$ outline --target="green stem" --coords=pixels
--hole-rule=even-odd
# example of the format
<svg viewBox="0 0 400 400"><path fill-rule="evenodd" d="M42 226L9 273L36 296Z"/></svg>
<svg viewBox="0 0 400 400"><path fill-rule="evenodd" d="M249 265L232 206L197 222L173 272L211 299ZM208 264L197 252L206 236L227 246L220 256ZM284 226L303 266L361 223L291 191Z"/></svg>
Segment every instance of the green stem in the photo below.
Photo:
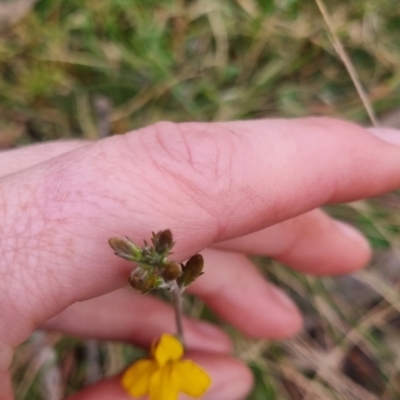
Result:
<svg viewBox="0 0 400 400"><path fill-rule="evenodd" d="M184 338L182 319L183 310L182 309L182 298L180 289L177 283L175 281L174 284L171 289L173 299L173 303L175 312L175 316L177 329L177 336L183 345L185 345Z"/></svg>

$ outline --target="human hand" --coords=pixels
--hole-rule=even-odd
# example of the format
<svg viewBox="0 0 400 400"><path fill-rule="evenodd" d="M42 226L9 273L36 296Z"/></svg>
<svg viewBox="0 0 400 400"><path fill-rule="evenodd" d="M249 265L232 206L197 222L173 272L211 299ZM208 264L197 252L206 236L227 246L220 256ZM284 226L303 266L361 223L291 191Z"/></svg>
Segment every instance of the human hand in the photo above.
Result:
<svg viewBox="0 0 400 400"><path fill-rule="evenodd" d="M240 253L268 255L300 271L318 275L347 273L365 265L370 255L368 244L355 230L331 219L316 208L324 204L345 202L378 195L400 187L400 133L390 130L375 130L375 135L355 125L338 120L309 118L293 120L267 120L221 123L161 123L121 136L115 136L95 143L79 142L63 142L38 145L2 153L0 160L1 253L0 258L0 400L10 400L12 396L9 368L14 350L37 326L83 337L126 341L146 346L161 333L174 330L173 314L169 307L154 298L123 289L132 265L114 256L107 243L109 237L126 235L139 244L154 231L170 228L175 238L174 256L176 261L182 261L200 251L205 257L205 273L192 287L192 293L202 298L224 319L246 334L258 338L282 338L295 334L302 325L301 316L291 301L279 290L263 280L255 267ZM213 384L205 399L232 400L243 398L251 387L251 376L246 367L228 355L231 343L224 333L208 324L187 319L185 329L190 358L201 364L212 376ZM127 399L116 378L103 381L73 396L74 400Z"/></svg>

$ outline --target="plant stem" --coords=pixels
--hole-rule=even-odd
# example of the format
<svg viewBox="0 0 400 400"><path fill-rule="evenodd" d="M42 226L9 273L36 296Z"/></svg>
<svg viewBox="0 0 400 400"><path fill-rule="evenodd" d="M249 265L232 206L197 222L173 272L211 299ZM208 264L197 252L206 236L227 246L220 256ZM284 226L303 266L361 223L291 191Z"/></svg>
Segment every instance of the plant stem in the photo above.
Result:
<svg viewBox="0 0 400 400"><path fill-rule="evenodd" d="M183 329L182 318L182 298L180 289L177 283L175 281L174 284L171 289L173 299L173 303L175 312L176 323L177 327L177 335L182 344L185 345Z"/></svg>

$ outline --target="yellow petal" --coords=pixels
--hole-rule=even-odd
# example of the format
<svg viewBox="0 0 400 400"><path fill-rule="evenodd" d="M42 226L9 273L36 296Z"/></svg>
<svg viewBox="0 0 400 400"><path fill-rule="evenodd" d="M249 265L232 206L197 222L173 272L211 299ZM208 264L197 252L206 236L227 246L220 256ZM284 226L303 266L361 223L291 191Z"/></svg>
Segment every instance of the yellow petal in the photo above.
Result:
<svg viewBox="0 0 400 400"><path fill-rule="evenodd" d="M174 362L170 362L157 370L152 376L149 387L149 396L150 400L178 400L179 390L179 378L174 368Z"/></svg>
<svg viewBox="0 0 400 400"><path fill-rule="evenodd" d="M180 359L183 355L184 351L183 347L181 343L175 336L168 334L163 334L160 339L158 343L152 353L154 358L160 366L164 366L168 361L175 361Z"/></svg>
<svg viewBox="0 0 400 400"><path fill-rule="evenodd" d="M157 370L159 368L157 364L154 360L139 360L126 370L123 375L121 381L122 385L127 391L127 392L133 396L140 397L150 392L149 391L150 380L152 376Z"/></svg>
<svg viewBox="0 0 400 400"><path fill-rule="evenodd" d="M211 383L211 379L209 375L199 366L193 362L189 360L184 360L174 363L174 369L179 379L179 390L190 396L198 398L202 396L206 392L209 387Z"/></svg>

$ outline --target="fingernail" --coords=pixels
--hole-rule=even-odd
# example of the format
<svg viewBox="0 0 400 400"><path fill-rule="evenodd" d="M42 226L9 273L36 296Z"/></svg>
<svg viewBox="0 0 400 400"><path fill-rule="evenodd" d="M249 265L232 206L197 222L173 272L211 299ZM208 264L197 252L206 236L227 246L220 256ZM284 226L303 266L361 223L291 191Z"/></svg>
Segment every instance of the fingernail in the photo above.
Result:
<svg viewBox="0 0 400 400"><path fill-rule="evenodd" d="M346 223L341 221L335 221L336 225L343 235L356 242L361 246L369 250L370 248L369 242L367 240L357 229Z"/></svg>
<svg viewBox="0 0 400 400"><path fill-rule="evenodd" d="M189 347L192 349L222 353L229 353L232 349L232 343L230 337L224 332L219 328L207 323L201 322L193 322L192 329L187 332Z"/></svg>
<svg viewBox="0 0 400 400"><path fill-rule="evenodd" d="M394 145L400 146L400 131L396 129L392 128L386 128L380 127L382 128L369 128L368 131L382 140Z"/></svg>

